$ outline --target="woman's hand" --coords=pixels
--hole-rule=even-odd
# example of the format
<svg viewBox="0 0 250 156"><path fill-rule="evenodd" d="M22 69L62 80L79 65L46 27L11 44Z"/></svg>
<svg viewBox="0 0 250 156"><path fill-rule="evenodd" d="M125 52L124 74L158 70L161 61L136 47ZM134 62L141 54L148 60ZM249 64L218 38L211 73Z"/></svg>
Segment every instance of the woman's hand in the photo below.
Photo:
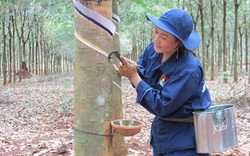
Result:
<svg viewBox="0 0 250 156"><path fill-rule="evenodd" d="M126 77L132 82L135 87L137 87L138 83L142 80L141 79L138 73L138 67L136 62L126 58L122 56L120 56L120 60L121 58L122 63L120 62L118 66L118 68L114 63L113 65L116 71L122 76Z"/></svg>

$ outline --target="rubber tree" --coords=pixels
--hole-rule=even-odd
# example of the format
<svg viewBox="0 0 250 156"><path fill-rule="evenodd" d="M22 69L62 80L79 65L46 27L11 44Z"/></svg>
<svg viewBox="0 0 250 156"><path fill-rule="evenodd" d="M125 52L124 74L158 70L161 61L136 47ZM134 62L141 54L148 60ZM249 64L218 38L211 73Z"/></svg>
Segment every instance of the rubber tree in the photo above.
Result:
<svg viewBox="0 0 250 156"><path fill-rule="evenodd" d="M228 61L227 58L228 53L227 50L227 36L226 38L227 34L227 19L226 21L227 14L226 10L227 10L226 8L227 4L226 0L223 0L223 72L226 73L227 73L227 69L228 71L227 66ZM225 77L223 80L224 83L227 83L228 81L227 77L226 79Z"/></svg>
<svg viewBox="0 0 250 156"><path fill-rule="evenodd" d="M120 42L119 31L120 31L119 27L120 19L118 15L118 0L112 0L112 21L115 25L116 26L115 33L113 37L113 49L119 51L121 51L120 46ZM114 110L116 112L114 118L123 118L122 106L122 102L121 95L122 93L120 88L116 86L115 88L115 85L112 91L112 101L115 105ZM113 144L114 150L113 152L115 156L123 156L127 155L127 148L124 141L124 137L117 135L114 137L113 138ZM118 84L120 87L121 85L121 76L115 72L113 70L112 80Z"/></svg>
<svg viewBox="0 0 250 156"><path fill-rule="evenodd" d="M202 46L201 44L202 48L202 64L203 68L206 68L206 60L205 55L206 57L205 52L205 43L204 45L205 41L205 37L204 24L204 20L203 11L204 7L203 4L203 0L199 0L199 8L201 23L201 35L202 33L201 38ZM206 73L204 69L204 78L206 75Z"/></svg>
<svg viewBox="0 0 250 156"><path fill-rule="evenodd" d="M87 156L91 155L98 156L111 156L116 155L117 151L124 151L118 155L125 155L127 150L117 150L117 148L125 148L123 138L115 139L118 135L114 135L111 125L111 121L118 118L122 118L121 103L121 96L120 77L116 74L112 66L112 64L108 59L108 55L113 49L114 44L113 39L115 32L115 25L112 21L112 1L110 0L103 1L89 0L85 0L79 1L73 0L74 8L74 23L75 45L74 81L74 132L75 154L77 156Z"/></svg>
<svg viewBox="0 0 250 156"><path fill-rule="evenodd" d="M237 0L234 0L235 9L234 16L235 14L234 31L234 41L233 52L234 68L233 67L234 71L234 82L237 83L238 81L238 26L239 28L238 21L238 11L240 4L243 1L241 0L240 1L239 3Z"/></svg>
<svg viewBox="0 0 250 156"><path fill-rule="evenodd" d="M214 0L210 0L211 10L211 43L212 41L211 46L212 46L211 49L212 49L211 52L211 71L210 80L214 80L215 74L214 76L215 71L214 68L215 70L214 59L215 59L214 54L215 48L214 33L215 24L214 19L214 13L215 3L217 3L212 1Z"/></svg>

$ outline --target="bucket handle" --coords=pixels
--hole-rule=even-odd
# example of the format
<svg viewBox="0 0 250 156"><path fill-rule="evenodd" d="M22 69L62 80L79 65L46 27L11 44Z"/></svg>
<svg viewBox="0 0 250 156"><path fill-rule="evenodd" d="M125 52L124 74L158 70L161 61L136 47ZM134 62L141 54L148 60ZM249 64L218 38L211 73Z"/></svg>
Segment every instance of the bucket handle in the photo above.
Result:
<svg viewBox="0 0 250 156"><path fill-rule="evenodd" d="M220 110L222 109L215 108L214 112L212 116L214 121L217 123L223 123L225 119L225 110L224 109ZM218 110L219 112L221 110L222 112L222 117L220 118L217 117Z"/></svg>

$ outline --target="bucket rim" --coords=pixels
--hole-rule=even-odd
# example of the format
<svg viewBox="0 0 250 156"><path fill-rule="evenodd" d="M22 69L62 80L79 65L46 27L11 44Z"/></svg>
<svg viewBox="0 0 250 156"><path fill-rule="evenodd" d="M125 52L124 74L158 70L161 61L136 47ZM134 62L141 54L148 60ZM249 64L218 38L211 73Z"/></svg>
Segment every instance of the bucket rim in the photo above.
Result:
<svg viewBox="0 0 250 156"><path fill-rule="evenodd" d="M212 109L214 109L212 108L223 107L228 106L224 109L222 110L226 110L231 109L235 107L234 104L221 104L219 105L215 105L211 106L205 110L201 111L202 110L196 111L194 111L193 114L208 113L214 113L211 111L207 111Z"/></svg>

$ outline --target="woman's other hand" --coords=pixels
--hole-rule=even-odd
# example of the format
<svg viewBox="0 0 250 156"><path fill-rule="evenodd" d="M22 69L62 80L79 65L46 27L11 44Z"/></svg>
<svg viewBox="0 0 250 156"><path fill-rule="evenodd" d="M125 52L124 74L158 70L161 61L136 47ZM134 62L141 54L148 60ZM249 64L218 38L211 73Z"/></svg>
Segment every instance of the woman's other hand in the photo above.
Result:
<svg viewBox="0 0 250 156"><path fill-rule="evenodd" d="M122 62L119 63L117 67L114 63L113 65L114 69L122 76L126 77L132 82L135 87L137 87L138 83L142 80L141 79L138 73L138 67L136 62L132 60L128 59L123 56L120 56L120 58Z"/></svg>

